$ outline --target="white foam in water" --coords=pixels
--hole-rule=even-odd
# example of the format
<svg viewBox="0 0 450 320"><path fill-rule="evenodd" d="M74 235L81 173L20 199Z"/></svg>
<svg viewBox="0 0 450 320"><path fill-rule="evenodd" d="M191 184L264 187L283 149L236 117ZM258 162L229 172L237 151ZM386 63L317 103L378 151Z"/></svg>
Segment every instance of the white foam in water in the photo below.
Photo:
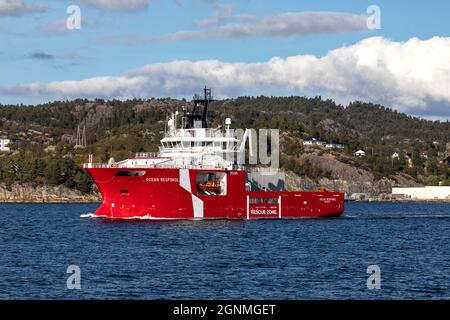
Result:
<svg viewBox="0 0 450 320"><path fill-rule="evenodd" d="M86 214L82 214L81 213L80 218L96 218L100 217L92 213L87 213Z"/></svg>
<svg viewBox="0 0 450 320"><path fill-rule="evenodd" d="M152 217L148 215L144 215L146 216L140 216L126 217L118 219L119 220L178 220L180 219L174 218L162 218ZM101 215L97 215L93 213L85 213L87 214L82 214L81 213L80 218L112 218L110 217Z"/></svg>

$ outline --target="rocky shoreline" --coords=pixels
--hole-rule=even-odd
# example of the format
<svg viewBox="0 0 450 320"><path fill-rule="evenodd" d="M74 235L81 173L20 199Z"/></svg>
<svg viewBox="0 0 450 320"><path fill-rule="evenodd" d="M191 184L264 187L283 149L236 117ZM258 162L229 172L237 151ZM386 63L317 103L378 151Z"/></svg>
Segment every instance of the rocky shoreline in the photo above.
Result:
<svg viewBox="0 0 450 320"><path fill-rule="evenodd" d="M5 203L96 203L101 202L100 195L94 193L88 194L84 194L80 191L71 189L63 185L55 186L42 185L24 184L18 184L8 185L0 184L0 202Z"/></svg>

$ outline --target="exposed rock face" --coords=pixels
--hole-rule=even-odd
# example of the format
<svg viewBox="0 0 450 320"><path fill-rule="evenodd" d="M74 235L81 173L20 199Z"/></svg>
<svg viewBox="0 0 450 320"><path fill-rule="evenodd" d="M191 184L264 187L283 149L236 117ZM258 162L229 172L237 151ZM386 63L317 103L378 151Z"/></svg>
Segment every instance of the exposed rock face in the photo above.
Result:
<svg viewBox="0 0 450 320"><path fill-rule="evenodd" d="M83 194L77 190L70 189L62 185L58 186L34 186L30 184L14 184L8 187L3 184L0 184L0 202L96 202L101 201L100 197L96 194Z"/></svg>
<svg viewBox="0 0 450 320"><path fill-rule="evenodd" d="M322 178L317 182L314 181L307 177L301 177L291 172L286 172L286 186L287 190L312 191L322 188L346 193L349 195L361 193L375 195L386 194L390 194L393 186L422 186L402 176L397 176L390 178L385 178L375 181L373 178L369 180L360 179L354 180L346 180Z"/></svg>
<svg viewBox="0 0 450 320"><path fill-rule="evenodd" d="M340 162L331 154L320 155L314 154L303 154L298 158L301 162L307 160L314 164L318 167L326 171L330 171L332 178L321 178L317 182L307 177L301 177L291 172L286 172L286 186L287 190L313 191L319 188L324 188L347 193L348 195L362 193L375 195L386 194L390 194L393 186L406 186L410 187L419 186L412 178L406 175L399 174L392 177L376 180L371 172Z"/></svg>

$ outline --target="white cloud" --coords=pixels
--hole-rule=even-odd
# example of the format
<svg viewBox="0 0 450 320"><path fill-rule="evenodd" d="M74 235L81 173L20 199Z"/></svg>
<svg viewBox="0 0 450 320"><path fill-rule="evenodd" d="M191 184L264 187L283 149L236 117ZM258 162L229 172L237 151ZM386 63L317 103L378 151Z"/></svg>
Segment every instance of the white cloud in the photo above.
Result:
<svg viewBox="0 0 450 320"><path fill-rule="evenodd" d="M149 0L83 0L87 3L93 6L103 9L111 11L135 11L147 7L149 3Z"/></svg>
<svg viewBox="0 0 450 320"><path fill-rule="evenodd" d="M76 81L67 81L47 83L36 83L0 86L0 95L9 95L23 97L67 98L86 97L121 98L163 96L187 96L196 91L205 84L212 87L217 96L233 96L255 92L262 92L268 95L281 91L291 94L299 94L310 92L338 98L351 97L386 105L408 113L429 116L450 117L450 38L436 37L427 40L411 39L405 42L396 42L380 37L372 37L350 46L339 48L322 57L310 55L300 55L283 58L274 57L268 61L257 63L229 63L216 60L192 61L177 61L147 65L118 77L99 77Z"/></svg>
<svg viewBox="0 0 450 320"><path fill-rule="evenodd" d="M79 30L75 31L67 28L67 21L63 19L55 20L47 23L43 25L37 26L36 29L41 35L48 37L65 35L70 32L74 33L79 32ZM97 24L82 15L81 18L81 26L82 30L93 27Z"/></svg>
<svg viewBox="0 0 450 320"><path fill-rule="evenodd" d="M222 4L218 2L213 2L214 11L211 17L194 21L194 24L198 26L205 27L210 26L219 25L228 20L252 20L257 18L253 15L249 15L235 14L234 11L234 5L229 3L225 4Z"/></svg>
<svg viewBox="0 0 450 320"><path fill-rule="evenodd" d="M37 4L28 4L21 0L0 0L0 16L19 16L34 13L39 13L46 12L47 8L46 6Z"/></svg>
<svg viewBox="0 0 450 320"><path fill-rule="evenodd" d="M316 34L351 32L368 32L367 23L367 17L363 15L335 12L292 12L284 13L264 18L258 18L246 15L234 16L232 12L217 14L209 19L197 21L197 24L208 26L219 24L226 19L235 17L241 20L251 21L247 23L232 23L210 27L205 29L180 31L172 33L156 36L127 35L122 37L112 37L111 40L132 44L150 43L170 41L191 40L210 38L244 38L267 37L298 37Z"/></svg>

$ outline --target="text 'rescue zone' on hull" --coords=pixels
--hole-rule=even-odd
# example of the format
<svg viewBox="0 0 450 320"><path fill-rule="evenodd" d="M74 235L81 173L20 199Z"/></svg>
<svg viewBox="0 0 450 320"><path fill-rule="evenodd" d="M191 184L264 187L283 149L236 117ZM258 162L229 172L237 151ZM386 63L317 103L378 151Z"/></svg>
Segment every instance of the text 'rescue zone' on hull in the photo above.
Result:
<svg viewBox="0 0 450 320"><path fill-rule="evenodd" d="M85 168L96 184L102 196L102 205L95 211L96 216L121 219L143 218L154 219L261 219L265 218L276 219L283 218L336 217L341 215L344 211L344 194L336 192L252 192L246 190L246 170L210 170L166 168L123 168ZM221 186L219 192L211 192L216 186L206 181L216 181Z"/></svg>

